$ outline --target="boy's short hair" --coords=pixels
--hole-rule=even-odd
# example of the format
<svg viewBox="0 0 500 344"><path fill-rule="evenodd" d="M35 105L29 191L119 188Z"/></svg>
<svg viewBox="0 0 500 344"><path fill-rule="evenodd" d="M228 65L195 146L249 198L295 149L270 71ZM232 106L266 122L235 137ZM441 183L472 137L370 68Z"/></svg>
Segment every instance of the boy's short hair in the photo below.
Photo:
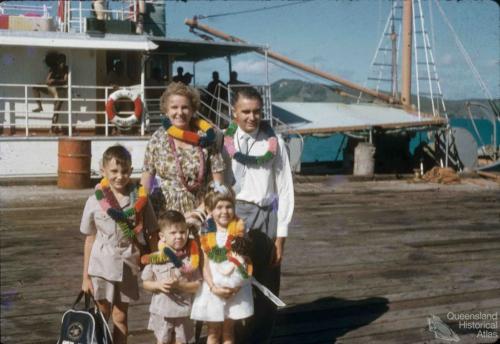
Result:
<svg viewBox="0 0 500 344"><path fill-rule="evenodd" d="M245 87L240 87L236 89L234 97L232 99L232 107L233 105L234 107L241 97L242 98L258 100L260 103L262 107L263 103L263 99L260 93L253 87L247 86L243 86Z"/></svg>
<svg viewBox="0 0 500 344"><path fill-rule="evenodd" d="M131 156L128 150L124 146L120 145L115 145L106 149L106 150L103 154L102 161L102 165L105 166L113 159L115 159L117 164L121 166L128 167L132 164Z"/></svg>
<svg viewBox="0 0 500 344"><path fill-rule="evenodd" d="M224 186L223 192L219 191L215 189L210 189L205 196L204 203L208 210L211 211L215 208L218 202L223 201L227 201L233 204L233 209L235 206L235 194L231 187Z"/></svg>
<svg viewBox="0 0 500 344"><path fill-rule="evenodd" d="M161 232L162 229L175 224L186 224L186 221L184 215L178 211L174 210L163 210L158 216L158 226Z"/></svg>

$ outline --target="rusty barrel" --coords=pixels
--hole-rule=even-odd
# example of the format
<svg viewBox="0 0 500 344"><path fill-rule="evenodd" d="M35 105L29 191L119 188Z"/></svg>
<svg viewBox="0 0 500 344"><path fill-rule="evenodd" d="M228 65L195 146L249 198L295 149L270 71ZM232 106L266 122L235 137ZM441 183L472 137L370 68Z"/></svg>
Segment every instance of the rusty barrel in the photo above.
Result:
<svg viewBox="0 0 500 344"><path fill-rule="evenodd" d="M83 139L60 138L58 144L58 179L57 184L59 188L68 189L82 189L91 187L90 169L91 163L91 141Z"/></svg>

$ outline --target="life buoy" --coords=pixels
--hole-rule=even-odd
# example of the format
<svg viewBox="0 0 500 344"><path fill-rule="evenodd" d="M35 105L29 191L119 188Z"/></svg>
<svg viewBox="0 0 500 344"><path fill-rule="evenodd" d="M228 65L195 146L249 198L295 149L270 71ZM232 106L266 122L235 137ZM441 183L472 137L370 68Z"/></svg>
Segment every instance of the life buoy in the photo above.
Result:
<svg viewBox="0 0 500 344"><path fill-rule="evenodd" d="M108 98L106 105L106 113L108 118L110 122L114 123L116 126L124 128L129 128L140 120L143 110L143 106L142 101L139 94L130 90L126 89L121 89L112 93ZM121 98L127 98L131 100L134 104L134 113L127 117L123 117L117 116L117 112L115 106L115 102Z"/></svg>

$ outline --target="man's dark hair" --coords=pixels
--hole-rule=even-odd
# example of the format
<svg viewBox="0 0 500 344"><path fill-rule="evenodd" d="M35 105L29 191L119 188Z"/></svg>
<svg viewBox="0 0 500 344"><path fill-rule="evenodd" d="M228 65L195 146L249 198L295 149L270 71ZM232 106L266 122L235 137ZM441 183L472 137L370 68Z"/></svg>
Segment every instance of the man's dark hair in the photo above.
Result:
<svg viewBox="0 0 500 344"><path fill-rule="evenodd" d="M252 87L247 86L245 87L237 88L237 89L233 98L232 99L232 105L235 106L235 105L239 100L241 98L254 99L259 100L261 105L263 105L263 100L261 95L256 89Z"/></svg>

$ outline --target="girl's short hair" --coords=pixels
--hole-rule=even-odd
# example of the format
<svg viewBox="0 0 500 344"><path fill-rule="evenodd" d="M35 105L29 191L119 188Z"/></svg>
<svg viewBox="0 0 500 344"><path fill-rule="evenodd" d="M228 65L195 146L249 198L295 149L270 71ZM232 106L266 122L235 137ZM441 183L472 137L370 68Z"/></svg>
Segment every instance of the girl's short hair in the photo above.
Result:
<svg viewBox="0 0 500 344"><path fill-rule="evenodd" d="M186 224L186 221L184 215L178 211L174 210L163 210L158 216L158 226L161 232L162 229L175 224Z"/></svg>
<svg viewBox="0 0 500 344"><path fill-rule="evenodd" d="M117 160L116 161L117 165L125 167L130 167L132 163L131 156L128 150L124 146L120 145L115 145L107 148L103 154L102 161L102 165L105 166L113 159Z"/></svg>
<svg viewBox="0 0 500 344"><path fill-rule="evenodd" d="M226 201L230 202L233 206L234 209L236 201L235 198L235 194L232 188L222 185L218 184L218 186L214 187L214 183L212 183L209 188L209 190L205 196L204 203L210 212L215 208L218 202L222 201Z"/></svg>
<svg viewBox="0 0 500 344"><path fill-rule="evenodd" d="M169 97L174 95L183 96L189 100L194 114L198 111L200 107L200 97L199 93L196 89L185 84L181 82L171 82L167 87L160 99L160 108L163 113L167 113L167 102Z"/></svg>

